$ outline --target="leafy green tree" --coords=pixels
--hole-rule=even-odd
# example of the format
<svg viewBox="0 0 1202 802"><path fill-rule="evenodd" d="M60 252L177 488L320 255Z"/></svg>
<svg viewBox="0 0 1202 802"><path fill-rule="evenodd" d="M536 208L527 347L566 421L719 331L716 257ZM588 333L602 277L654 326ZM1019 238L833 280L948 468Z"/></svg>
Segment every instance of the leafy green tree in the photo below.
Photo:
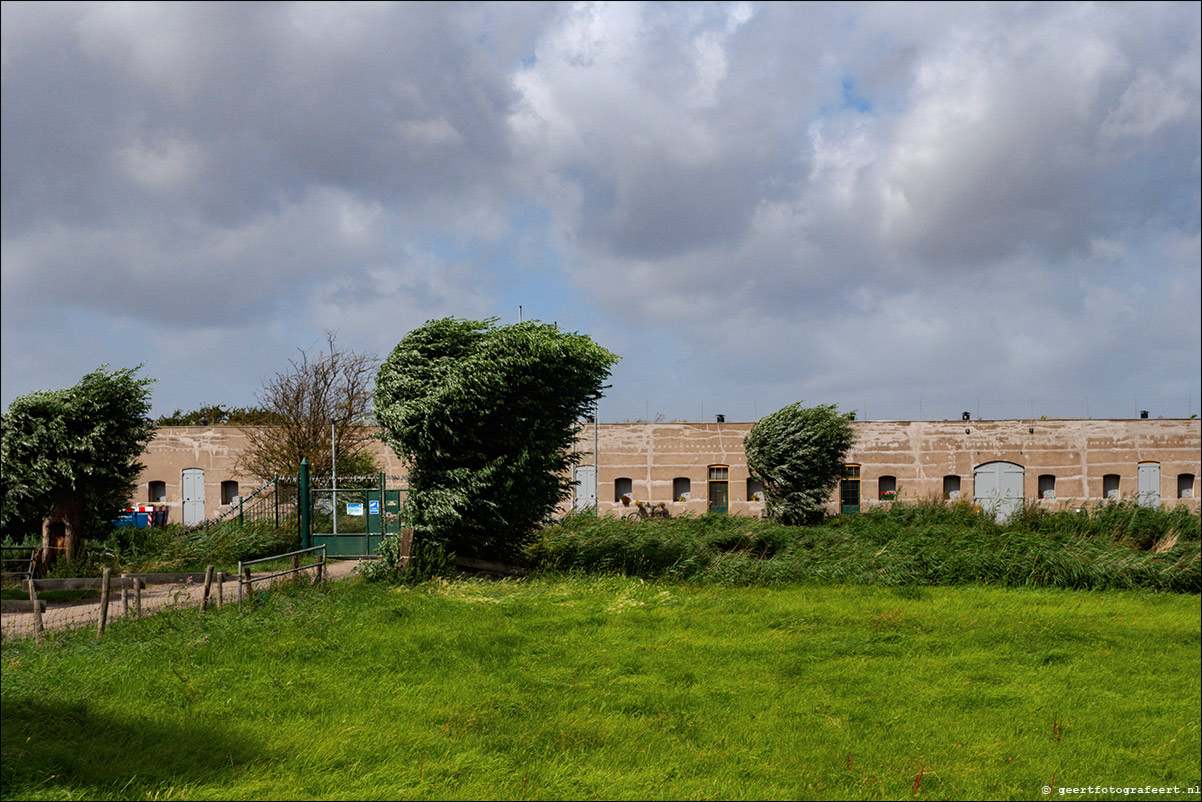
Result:
<svg viewBox="0 0 1202 802"><path fill-rule="evenodd" d="M582 334L562 332L557 326L533 322L497 327L494 320L474 321L449 318L431 321L409 333L396 347L377 375L374 408L385 439L409 465L408 515L418 540L426 539L460 555L502 560L515 558L524 542L570 492L569 470L579 459L571 451L579 421L601 395L604 381L619 358Z"/></svg>
<svg viewBox="0 0 1202 802"><path fill-rule="evenodd" d="M0 485L3 497L0 507L4 532L21 539L37 527L42 531L43 548L48 558L51 546L47 518L65 522L62 541L68 561L80 552L84 538L105 533L113 517L127 505L143 466L136 461L155 432L149 413L151 379L136 377L136 369L107 370L107 365L84 376L78 384L69 389L35 392L15 399L2 417Z"/></svg>
<svg viewBox="0 0 1202 802"><path fill-rule="evenodd" d="M842 476L845 456L854 443L855 435L850 423L851 414L840 414L835 405L820 405L809 408L794 403L762 418L745 438L744 445L750 474L763 485L768 515L788 525L805 525L822 521L826 501Z"/></svg>

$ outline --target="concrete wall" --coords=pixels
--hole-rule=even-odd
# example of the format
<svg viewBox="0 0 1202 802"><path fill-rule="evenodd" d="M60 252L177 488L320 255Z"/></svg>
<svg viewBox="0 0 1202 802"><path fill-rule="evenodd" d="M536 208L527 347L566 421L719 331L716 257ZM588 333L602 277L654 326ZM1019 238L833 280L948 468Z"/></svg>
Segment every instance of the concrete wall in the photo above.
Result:
<svg viewBox="0 0 1202 802"><path fill-rule="evenodd" d="M944 476L959 476L962 498L973 499L975 467L993 461L1009 461L1024 467L1024 498L1037 501L1041 474L1055 476L1054 499L1038 499L1040 505L1054 509L1102 500L1104 475L1117 473L1121 498L1135 498L1139 462L1159 462L1161 503L1167 505L1181 503L1198 510L1202 421L1193 420L1068 420L933 422L885 421L853 422L858 441L846 458L849 464L860 464L862 509L881 503L879 495L880 477L895 476L898 500L942 498ZM760 515L764 503L750 500L747 491L748 472L742 442L752 423L676 423L668 424L601 424L597 431L599 511L621 515L632 511L615 499L615 479L630 478L634 499L666 504L673 513L704 513L707 508L707 470L712 464L729 467L729 510L731 514ZM577 445L585 464L592 464L593 427L585 426ZM673 478L689 478L692 490L690 502L673 501ZM1178 475L1192 474L1192 498L1178 499ZM837 511L837 491L830 502L830 511Z"/></svg>
<svg viewBox="0 0 1202 802"><path fill-rule="evenodd" d="M944 476L960 476L962 498L973 499L973 468L1001 459L1024 467L1024 497L1036 502L1041 474L1055 475L1055 499L1038 499L1040 505L1056 509L1101 501L1105 474L1118 474L1120 497L1135 498L1139 462L1159 462L1161 504L1183 503L1198 510L1202 469L1202 423L1192 420L1067 420L935 422L879 421L854 422L857 441L846 461L860 464L862 509L878 503L881 476L894 476L899 500L942 498ZM743 441L752 423L667 423L663 424L601 424L596 430L599 511L619 515L634 511L615 499L615 480L630 479L633 499L664 504L674 513L704 513L708 506L708 468L714 464L728 467L729 513L756 516L763 512L764 502L749 500ZM150 481L164 481L173 523L181 520L181 474L186 467L204 469L206 517L227 509L220 504L222 481L238 481L241 495L248 495L259 482L238 472L235 461L247 442L241 427L162 427L142 457L145 467L132 502L147 503ZM388 446L378 442L371 446L387 475L404 476L405 467ZM585 425L576 444L585 465L593 464L594 427ZM691 501L675 501L673 483L677 477L689 479ZM1178 475L1190 473L1192 498L1178 499ZM830 506L835 512L837 493Z"/></svg>
<svg viewBox="0 0 1202 802"><path fill-rule="evenodd" d="M182 473L185 469L198 468L204 470L205 504L205 518L212 517L230 508L221 503L221 486L224 481L237 481L240 495L247 496L261 485L261 481L240 472L237 467L237 459L247 442L243 428L235 426L184 426L160 428L139 460L145 465L132 498L134 504L150 503L150 482L157 481L165 482L166 502L170 509L169 523L182 522ZM377 462L388 477L403 476L406 469L390 448L381 442L373 442L370 447L377 457ZM389 487L397 486L397 481L391 481Z"/></svg>

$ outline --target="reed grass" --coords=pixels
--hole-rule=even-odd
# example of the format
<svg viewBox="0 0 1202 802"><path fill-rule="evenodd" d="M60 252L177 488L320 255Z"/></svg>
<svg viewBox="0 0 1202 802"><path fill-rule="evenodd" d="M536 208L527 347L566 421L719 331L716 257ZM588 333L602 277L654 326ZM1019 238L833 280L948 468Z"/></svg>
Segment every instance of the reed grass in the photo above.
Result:
<svg viewBox="0 0 1202 802"><path fill-rule="evenodd" d="M1156 511L1128 503L1106 504L1088 510L1050 512L1030 506L1003 525L966 504L902 503L856 515L835 517L815 527L786 527L773 522L722 515L632 521L606 516L576 515L544 530L525 552L533 565L543 569L596 571L707 584L740 585L812 583L902 586L975 584L1076 589L1142 589L1194 593L1202 592L1202 518L1182 507Z"/></svg>

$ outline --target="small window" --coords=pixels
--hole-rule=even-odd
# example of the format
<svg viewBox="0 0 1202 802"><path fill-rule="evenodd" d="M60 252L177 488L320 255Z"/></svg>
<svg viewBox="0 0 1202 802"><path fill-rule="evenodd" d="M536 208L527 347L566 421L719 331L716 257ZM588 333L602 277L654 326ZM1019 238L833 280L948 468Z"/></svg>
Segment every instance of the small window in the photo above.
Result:
<svg viewBox="0 0 1202 802"><path fill-rule="evenodd" d="M728 467L724 466L711 466L709 469L709 479L712 481L718 480L720 481L728 479Z"/></svg>
<svg viewBox="0 0 1202 802"><path fill-rule="evenodd" d="M857 480L861 478L861 466L857 464L849 464L845 466L843 478L847 480Z"/></svg>
<svg viewBox="0 0 1202 802"><path fill-rule="evenodd" d="M764 501L764 495L762 483L756 480L749 478L747 481L747 497L748 501L756 501L754 502Z"/></svg>
<svg viewBox="0 0 1202 802"><path fill-rule="evenodd" d="M896 492L897 486L896 477L892 476L881 476L878 480L878 496L880 500L894 500L896 497Z"/></svg>
<svg viewBox="0 0 1202 802"><path fill-rule="evenodd" d="M1103 497L1109 499L1117 499L1119 496L1119 475L1115 474L1106 474L1103 478Z"/></svg>
<svg viewBox="0 0 1202 802"><path fill-rule="evenodd" d="M943 498L949 500L959 499L961 491L961 478L957 475L947 475L943 477Z"/></svg>
<svg viewBox="0 0 1202 802"><path fill-rule="evenodd" d="M164 481L150 481L148 484L148 501L152 503L166 502L166 485Z"/></svg>
<svg viewBox="0 0 1202 802"><path fill-rule="evenodd" d="M1038 497L1042 499L1055 499L1055 485L1056 479L1055 475L1049 474L1044 474L1038 476Z"/></svg>
<svg viewBox="0 0 1202 802"><path fill-rule="evenodd" d="M1177 482L1177 498L1192 498L1194 495L1193 485L1196 477L1192 474L1179 474Z"/></svg>
<svg viewBox="0 0 1202 802"><path fill-rule="evenodd" d="M615 478L615 491L614 502L623 502L625 496L625 503L629 503L632 499L632 480L629 478Z"/></svg>
<svg viewBox="0 0 1202 802"><path fill-rule="evenodd" d="M239 489L238 482L230 480L221 482L221 503L227 505L237 503Z"/></svg>
<svg viewBox="0 0 1202 802"><path fill-rule="evenodd" d="M691 494L691 480L687 477L678 477L673 480L673 499L676 501L689 501Z"/></svg>

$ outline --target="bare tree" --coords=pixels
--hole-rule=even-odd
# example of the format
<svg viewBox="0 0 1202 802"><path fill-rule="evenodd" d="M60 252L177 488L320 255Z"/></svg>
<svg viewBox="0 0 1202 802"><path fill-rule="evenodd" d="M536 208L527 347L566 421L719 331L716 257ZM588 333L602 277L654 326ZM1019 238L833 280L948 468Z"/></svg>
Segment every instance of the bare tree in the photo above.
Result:
<svg viewBox="0 0 1202 802"><path fill-rule="evenodd" d="M248 446L238 460L240 471L266 481L276 475L296 475L302 459L307 458L314 473L328 475L331 470L331 425L337 458L338 473L345 476L368 474L376 469L375 459L366 446L372 439L372 385L379 361L375 355L338 349L334 332L326 331L328 350L314 355L303 349L299 360L290 360L290 369L267 380L259 399L261 406L275 416L276 424L246 428Z"/></svg>

